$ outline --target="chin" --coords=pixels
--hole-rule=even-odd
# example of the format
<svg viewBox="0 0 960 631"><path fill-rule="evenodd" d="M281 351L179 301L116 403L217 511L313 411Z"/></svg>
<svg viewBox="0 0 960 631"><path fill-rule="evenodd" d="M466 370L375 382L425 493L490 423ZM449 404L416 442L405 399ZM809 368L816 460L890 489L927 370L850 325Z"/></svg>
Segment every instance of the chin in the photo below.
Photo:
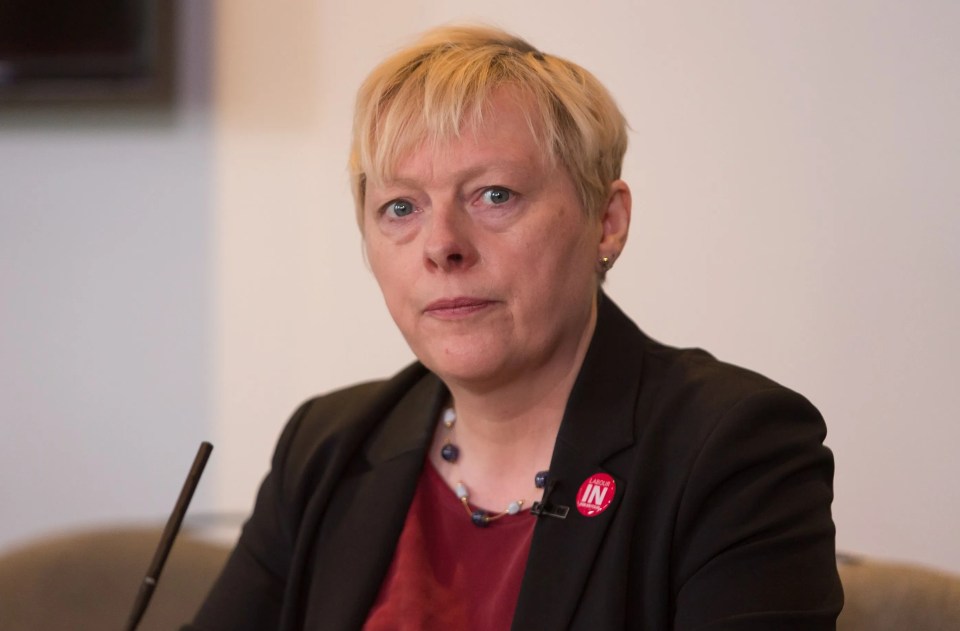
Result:
<svg viewBox="0 0 960 631"><path fill-rule="evenodd" d="M445 382L474 383L480 384L489 382L502 373L503 362L488 352L452 352L448 349L440 349L437 353L418 354L422 363Z"/></svg>

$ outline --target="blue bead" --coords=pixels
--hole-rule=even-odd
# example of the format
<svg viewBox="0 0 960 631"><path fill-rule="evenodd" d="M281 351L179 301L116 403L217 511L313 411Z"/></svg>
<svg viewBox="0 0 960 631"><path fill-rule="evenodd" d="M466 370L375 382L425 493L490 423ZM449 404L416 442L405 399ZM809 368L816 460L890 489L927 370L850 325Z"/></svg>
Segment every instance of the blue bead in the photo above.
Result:
<svg viewBox="0 0 960 631"><path fill-rule="evenodd" d="M535 476L535 484L536 488L544 488L548 479L549 475L549 471L539 471Z"/></svg>
<svg viewBox="0 0 960 631"><path fill-rule="evenodd" d="M487 517L485 511L477 510L472 513L471 518L473 524L479 527L486 527L488 524Z"/></svg>
<svg viewBox="0 0 960 631"><path fill-rule="evenodd" d="M443 445L441 451L441 455L444 460L448 462L452 463L456 462L459 456L459 448L451 443L447 443Z"/></svg>

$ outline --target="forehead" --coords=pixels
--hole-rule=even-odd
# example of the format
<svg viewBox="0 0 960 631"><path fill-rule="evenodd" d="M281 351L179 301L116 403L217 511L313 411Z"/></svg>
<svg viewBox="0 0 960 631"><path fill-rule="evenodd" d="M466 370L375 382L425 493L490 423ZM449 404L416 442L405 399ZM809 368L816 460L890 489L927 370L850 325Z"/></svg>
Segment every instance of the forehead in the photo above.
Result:
<svg viewBox="0 0 960 631"><path fill-rule="evenodd" d="M425 169L447 171L512 165L527 167L553 166L552 156L544 149L543 132L535 122L538 118L532 100L515 88L505 87L499 89L465 113L457 126L450 126L446 129L430 120L430 116L424 113L416 124L407 125L403 137L386 142L393 149L381 155L379 173L368 173L368 179L373 184L405 179L414 171L422 174Z"/></svg>

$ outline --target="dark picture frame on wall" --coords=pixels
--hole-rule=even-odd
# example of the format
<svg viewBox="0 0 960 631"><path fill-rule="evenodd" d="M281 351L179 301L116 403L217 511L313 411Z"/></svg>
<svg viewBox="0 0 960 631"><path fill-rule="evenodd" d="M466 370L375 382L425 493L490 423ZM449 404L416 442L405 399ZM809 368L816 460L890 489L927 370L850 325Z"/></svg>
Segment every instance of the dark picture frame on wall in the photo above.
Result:
<svg viewBox="0 0 960 631"><path fill-rule="evenodd" d="M172 103L174 97L176 0L0 0L0 103L145 103L159 105Z"/></svg>

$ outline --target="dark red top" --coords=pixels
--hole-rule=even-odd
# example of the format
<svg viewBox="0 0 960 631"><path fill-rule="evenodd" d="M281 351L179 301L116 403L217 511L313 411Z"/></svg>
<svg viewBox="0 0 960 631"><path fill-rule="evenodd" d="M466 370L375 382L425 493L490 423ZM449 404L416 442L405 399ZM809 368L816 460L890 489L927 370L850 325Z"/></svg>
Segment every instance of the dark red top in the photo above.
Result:
<svg viewBox="0 0 960 631"><path fill-rule="evenodd" d="M481 528L474 525L455 494L428 461L424 468L389 570L363 631L506 630L510 628L530 547L535 519L527 510L516 516L506 516Z"/></svg>

